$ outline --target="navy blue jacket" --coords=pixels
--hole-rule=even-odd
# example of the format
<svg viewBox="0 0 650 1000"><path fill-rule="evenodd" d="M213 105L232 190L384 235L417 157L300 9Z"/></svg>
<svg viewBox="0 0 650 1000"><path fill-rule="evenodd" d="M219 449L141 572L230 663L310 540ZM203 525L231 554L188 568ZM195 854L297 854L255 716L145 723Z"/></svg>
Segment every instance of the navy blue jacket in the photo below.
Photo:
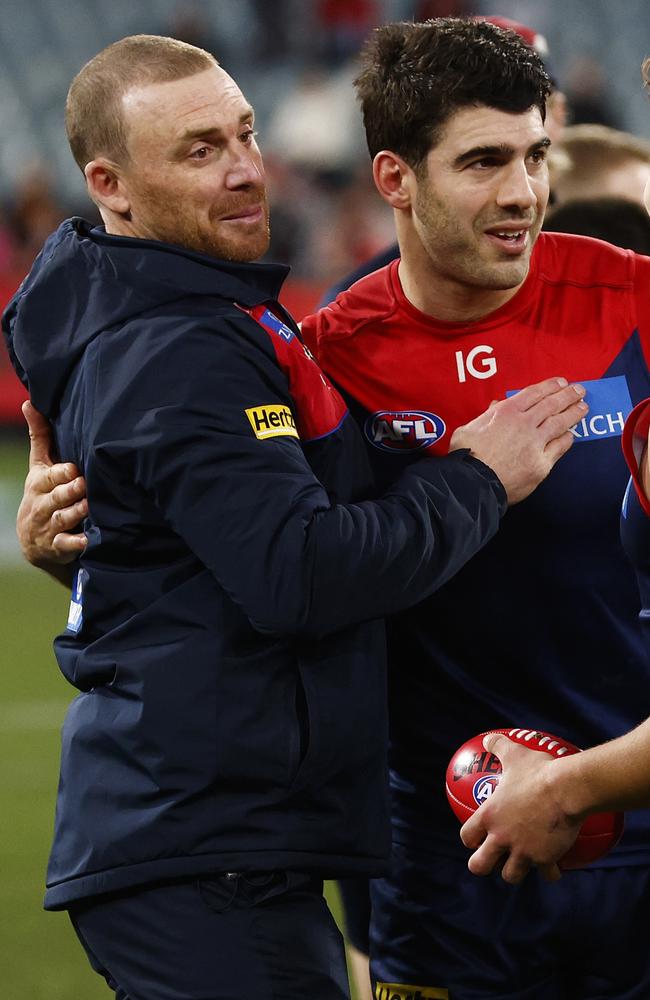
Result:
<svg viewBox="0 0 650 1000"><path fill-rule="evenodd" d="M85 528L90 542L77 570L67 628L54 642L60 669L79 692L65 719L54 843L48 871L47 908L61 908L75 899L167 877L228 870L309 869L327 876L381 872L389 847L386 780L386 708L383 615L410 606L433 591L495 533L506 502L495 474L464 453L414 464L382 497L367 501L372 486L364 443L343 402L303 346L296 327L276 300L287 269L276 265L229 263L160 243L112 236L71 219L50 238L2 320L9 350L37 408L53 420L60 457L76 462L86 475L90 512Z"/></svg>

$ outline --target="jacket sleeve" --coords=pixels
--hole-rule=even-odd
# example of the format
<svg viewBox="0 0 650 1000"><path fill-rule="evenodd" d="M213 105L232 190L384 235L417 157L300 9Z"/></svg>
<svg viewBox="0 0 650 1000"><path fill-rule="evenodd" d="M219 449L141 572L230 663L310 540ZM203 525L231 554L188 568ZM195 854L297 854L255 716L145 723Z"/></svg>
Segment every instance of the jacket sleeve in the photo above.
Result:
<svg viewBox="0 0 650 1000"><path fill-rule="evenodd" d="M124 355L119 362L126 375L117 405L123 415L122 434L104 441L99 450L113 462L130 462L133 479L152 497L166 519L258 630L274 634L321 634L405 608L425 598L451 576L495 534L506 507L505 491L492 471L465 453L423 460L410 466L387 493L376 500L333 505L324 486L315 478L299 439L290 433L259 438L246 411L295 406L284 375L251 320L229 320L224 331L195 326L161 350L153 342L146 365L135 366Z"/></svg>

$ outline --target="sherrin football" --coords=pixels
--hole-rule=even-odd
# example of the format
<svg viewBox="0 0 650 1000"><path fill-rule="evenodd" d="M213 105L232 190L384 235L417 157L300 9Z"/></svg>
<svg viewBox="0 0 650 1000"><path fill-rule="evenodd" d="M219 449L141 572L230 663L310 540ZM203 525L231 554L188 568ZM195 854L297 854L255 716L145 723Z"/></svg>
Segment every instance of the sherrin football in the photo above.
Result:
<svg viewBox="0 0 650 1000"><path fill-rule="evenodd" d="M462 745L451 758L446 773L446 792L450 807L463 824L493 792L498 784L501 772L501 765L497 757L483 748L483 738L486 732L477 735ZM604 856L617 844L623 832L624 818L622 812L607 812L590 815L582 825L574 845L557 863L562 870L582 867ZM515 728L490 730L507 736L515 742L534 750L558 757L581 752L578 747L549 734L533 730Z"/></svg>

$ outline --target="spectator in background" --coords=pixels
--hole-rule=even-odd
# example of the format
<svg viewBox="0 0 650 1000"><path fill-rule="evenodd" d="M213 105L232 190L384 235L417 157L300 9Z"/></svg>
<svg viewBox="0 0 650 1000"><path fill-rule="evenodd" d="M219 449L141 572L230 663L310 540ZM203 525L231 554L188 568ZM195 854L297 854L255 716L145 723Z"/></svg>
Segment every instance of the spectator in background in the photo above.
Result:
<svg viewBox="0 0 650 1000"><path fill-rule="evenodd" d="M17 187L9 213L10 222L15 234L17 247L14 259L14 266L19 273L26 273L50 232L59 225L66 215L66 208L60 202L50 183L50 173L42 163L36 162L29 166Z"/></svg>
<svg viewBox="0 0 650 1000"><path fill-rule="evenodd" d="M290 12L290 5L287 0L273 0L273 4L267 0L249 0L254 14L254 48L255 54L254 61L266 64L286 59L291 50L292 30L296 26Z"/></svg>
<svg viewBox="0 0 650 1000"><path fill-rule="evenodd" d="M567 126L551 155L556 164L553 175L554 204L558 205L571 200L599 197L620 197L635 201L642 205L646 186L650 180L650 142L635 135L600 124L583 124Z"/></svg>
<svg viewBox="0 0 650 1000"><path fill-rule="evenodd" d="M310 271L311 257L309 242L314 225L313 211L320 206L320 199L314 198L314 184L305 172L295 169L282 157L270 154L264 158L269 201L273 207L273 227L271 231L269 250L264 258L269 261L281 261L292 267L292 277L300 279L311 277Z"/></svg>
<svg viewBox="0 0 650 1000"><path fill-rule="evenodd" d="M450 16L455 17L471 16L473 4L469 4L464 0L418 0L415 5L414 21L424 21L436 17Z"/></svg>
<svg viewBox="0 0 650 1000"><path fill-rule="evenodd" d="M575 57L566 72L566 91L571 122L575 124L596 123L615 128L622 128L623 124L619 114L612 104L609 83L598 60L591 55L582 54Z"/></svg>
<svg viewBox="0 0 650 1000"><path fill-rule="evenodd" d="M383 251L394 232L393 221L384 204L377 199L372 179L364 164L333 197L328 218L312 232L312 250L314 259L320 263L320 278L325 283L332 282L343 272L355 267Z"/></svg>
<svg viewBox="0 0 650 1000"><path fill-rule="evenodd" d="M316 7L316 21L315 28L320 50L326 62L330 65L337 66L345 63L356 56L371 27L378 23L380 11L376 0L318 0Z"/></svg>
<svg viewBox="0 0 650 1000"><path fill-rule="evenodd" d="M332 73L320 59L311 59L296 87L273 111L264 134L268 150L267 161L271 163L271 192L274 215L269 259L286 261L292 265L294 277L305 280L318 280L322 287L366 260L390 241L393 234L392 218L377 196L366 166L362 124L353 89L356 61L348 62Z"/></svg>
<svg viewBox="0 0 650 1000"><path fill-rule="evenodd" d="M5 211L0 205L0 275L5 275L13 272L18 253L18 247L16 237L13 228L10 224Z"/></svg>
<svg viewBox="0 0 650 1000"><path fill-rule="evenodd" d="M285 97L270 116L265 133L266 142L270 150L290 164L307 172L310 176L343 184L360 161L363 151L361 121L354 97L352 82L355 71L352 63L332 74L321 60L312 60L303 71L290 94Z"/></svg>
<svg viewBox="0 0 650 1000"><path fill-rule="evenodd" d="M547 215L543 227L545 231L569 233L597 238L644 255L650 255L650 219L644 207L632 200L621 197L578 199L565 202Z"/></svg>
<svg viewBox="0 0 650 1000"><path fill-rule="evenodd" d="M214 55L219 53L219 60L222 65L227 65L230 61L229 47L222 34L215 31L214 23L207 15L201 4L192 0L182 0L173 10L168 24L162 32L163 36L170 36L202 49Z"/></svg>

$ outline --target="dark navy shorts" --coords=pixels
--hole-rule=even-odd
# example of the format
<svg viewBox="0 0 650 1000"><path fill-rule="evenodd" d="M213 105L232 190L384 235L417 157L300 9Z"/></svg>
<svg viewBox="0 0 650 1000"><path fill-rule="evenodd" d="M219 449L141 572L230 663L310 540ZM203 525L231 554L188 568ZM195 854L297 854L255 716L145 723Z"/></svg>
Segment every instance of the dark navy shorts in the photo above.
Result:
<svg viewBox="0 0 650 1000"><path fill-rule="evenodd" d="M94 969L105 978L119 1000L320 1000L350 1000L342 938L322 896L322 881L301 873L269 872L177 880L85 900L70 907L70 917Z"/></svg>
<svg viewBox="0 0 650 1000"><path fill-rule="evenodd" d="M465 861L454 861L394 845L389 878L372 880L371 971L377 1000L446 998L458 1000L650 1000L650 871L645 867L594 868L565 873L558 883L546 883L534 872L518 887L509 886L497 875L479 879L468 872Z"/></svg>

